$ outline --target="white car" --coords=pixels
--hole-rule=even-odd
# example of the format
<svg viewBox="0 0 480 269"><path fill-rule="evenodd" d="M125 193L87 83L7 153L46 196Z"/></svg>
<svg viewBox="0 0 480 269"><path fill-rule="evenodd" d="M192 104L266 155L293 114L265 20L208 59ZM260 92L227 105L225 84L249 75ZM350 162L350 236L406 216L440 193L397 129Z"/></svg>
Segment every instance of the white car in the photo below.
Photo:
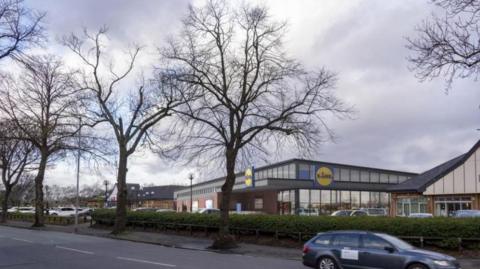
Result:
<svg viewBox="0 0 480 269"><path fill-rule="evenodd" d="M412 213L407 217L412 218L431 218L434 216L430 213Z"/></svg>
<svg viewBox="0 0 480 269"><path fill-rule="evenodd" d="M61 207L57 208L49 210L49 215L54 216L59 216L68 217L75 216L75 208L73 207ZM80 214L80 211L79 212Z"/></svg>
<svg viewBox="0 0 480 269"><path fill-rule="evenodd" d="M220 212L220 210L215 208L202 208L198 210L198 213L201 214L219 214Z"/></svg>
<svg viewBox="0 0 480 269"><path fill-rule="evenodd" d="M33 207L13 207L9 209L8 208L7 212L12 213L31 213L31 214L35 213L35 208Z"/></svg>

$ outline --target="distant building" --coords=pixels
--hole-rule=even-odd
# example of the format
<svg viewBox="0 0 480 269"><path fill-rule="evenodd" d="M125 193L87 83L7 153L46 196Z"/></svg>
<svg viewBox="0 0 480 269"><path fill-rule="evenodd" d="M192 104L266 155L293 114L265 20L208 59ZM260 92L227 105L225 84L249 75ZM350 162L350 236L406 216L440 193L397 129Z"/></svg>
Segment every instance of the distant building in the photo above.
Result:
<svg viewBox="0 0 480 269"><path fill-rule="evenodd" d="M140 192L138 198L139 202L139 206L143 207L163 209L176 209L176 205L174 197L174 192L184 187L185 186L173 185L167 185L163 186L159 186L143 187Z"/></svg>
<svg viewBox="0 0 480 269"><path fill-rule="evenodd" d="M175 209L176 207L174 196L174 191L183 188L183 186L175 185L154 186L146 187L142 187L138 184L127 183L127 205L129 208L146 207L162 209ZM116 206L117 192L117 184L115 184L107 199L107 207Z"/></svg>
<svg viewBox="0 0 480 269"><path fill-rule="evenodd" d="M127 205L129 208L133 208L138 207L138 197L140 193L140 188L141 190L140 184L135 184L127 183ZM109 194L107 200L107 207L111 207L116 206L117 202L117 192L118 194L117 184L115 184L112 190Z"/></svg>

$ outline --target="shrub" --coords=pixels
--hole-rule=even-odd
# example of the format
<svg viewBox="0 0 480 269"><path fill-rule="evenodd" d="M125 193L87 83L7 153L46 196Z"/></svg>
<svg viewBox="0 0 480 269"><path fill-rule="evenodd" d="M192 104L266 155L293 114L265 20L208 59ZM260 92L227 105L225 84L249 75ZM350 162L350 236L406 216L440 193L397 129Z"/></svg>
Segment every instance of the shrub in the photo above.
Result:
<svg viewBox="0 0 480 269"><path fill-rule="evenodd" d="M333 230L364 230L387 233L398 236L416 236L446 238L480 238L480 218L470 218L460 219L439 217L426 219L378 217L344 217L277 215L238 215L232 214L230 227L233 229L241 229L258 230L261 232L276 232L292 234L297 234L299 233L311 235L321 232ZM127 217L127 223L132 224L136 222L149 222L163 224L185 224L218 227L220 216L214 215L183 213L128 212ZM115 217L115 210L98 210L93 213L92 217L97 223L111 225Z"/></svg>

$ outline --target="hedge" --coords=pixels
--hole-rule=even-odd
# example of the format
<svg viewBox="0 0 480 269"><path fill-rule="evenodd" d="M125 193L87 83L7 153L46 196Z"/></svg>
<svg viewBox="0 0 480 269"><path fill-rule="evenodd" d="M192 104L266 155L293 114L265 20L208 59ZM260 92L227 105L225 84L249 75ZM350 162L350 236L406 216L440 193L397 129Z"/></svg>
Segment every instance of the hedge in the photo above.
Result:
<svg viewBox="0 0 480 269"><path fill-rule="evenodd" d="M231 214L230 219L230 225L231 229L257 230L264 232L271 232L312 234L333 230L365 230L386 233L402 237L415 236L447 238L471 238L480 239L480 218L465 218L461 219L441 217L421 219L396 217L345 217L278 215L241 215ZM137 222L168 224L196 225L214 227L218 227L220 216L215 214L211 215L202 214L178 213L133 212L129 211L127 215L127 224L131 225ZM113 223L115 216L115 210L98 210L93 213L92 218L96 223L109 225Z"/></svg>

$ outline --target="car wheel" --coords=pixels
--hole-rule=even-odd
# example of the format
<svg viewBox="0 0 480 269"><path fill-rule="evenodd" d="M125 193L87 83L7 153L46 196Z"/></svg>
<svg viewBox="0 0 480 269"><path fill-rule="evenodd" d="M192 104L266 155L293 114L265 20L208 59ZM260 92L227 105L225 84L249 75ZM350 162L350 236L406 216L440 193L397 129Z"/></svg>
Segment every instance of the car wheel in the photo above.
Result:
<svg viewBox="0 0 480 269"><path fill-rule="evenodd" d="M408 266L408 269L428 269L425 265L417 263L415 264L411 264L413 265Z"/></svg>
<svg viewBox="0 0 480 269"><path fill-rule="evenodd" d="M335 261L330 257L322 257L318 262L318 264L317 268L320 269L337 269L337 267Z"/></svg>

